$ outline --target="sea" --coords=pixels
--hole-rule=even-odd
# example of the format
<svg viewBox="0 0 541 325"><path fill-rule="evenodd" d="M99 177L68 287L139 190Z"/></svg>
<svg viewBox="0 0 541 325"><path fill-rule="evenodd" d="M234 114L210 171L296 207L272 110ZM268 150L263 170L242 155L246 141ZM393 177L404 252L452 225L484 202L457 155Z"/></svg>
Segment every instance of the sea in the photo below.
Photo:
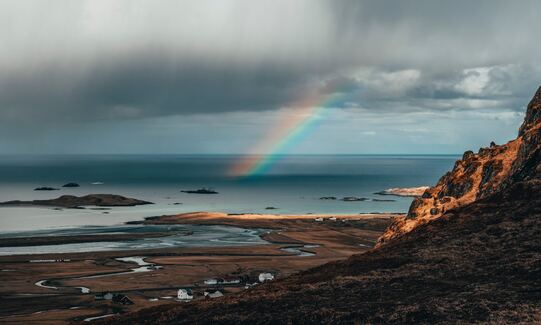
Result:
<svg viewBox="0 0 541 325"><path fill-rule="evenodd" d="M389 188L427 186L435 184L440 176L452 168L454 163L459 157L455 155L287 155L275 157L274 162L264 173L239 177L230 175L230 170L244 157L239 155L91 155L9 156L0 156L0 201L19 200L52 199L62 195L81 195L101 193L116 194L148 201L155 204L132 207L114 207L109 210L85 209L57 209L49 207L0 207L0 234L16 234L22 232L69 228L118 226L130 221L142 220L146 217L197 211L217 211L229 213L330 214L353 214L377 212L406 212L413 198L382 196L375 193ZM211 188L219 194L188 194L180 191ZM349 196L366 197L366 201L345 202L338 199ZM60 189L55 191L34 191L42 185ZM77 182L81 187L65 188L61 186L69 182ZM338 200L320 200L332 195ZM375 201L371 199L389 199L393 201Z"/></svg>

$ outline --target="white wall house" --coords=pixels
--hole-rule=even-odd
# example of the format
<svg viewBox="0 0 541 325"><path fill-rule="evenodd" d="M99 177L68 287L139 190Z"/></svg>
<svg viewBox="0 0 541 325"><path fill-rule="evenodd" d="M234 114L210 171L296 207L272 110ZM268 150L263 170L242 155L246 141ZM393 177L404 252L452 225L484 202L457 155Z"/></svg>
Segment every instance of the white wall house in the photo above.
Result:
<svg viewBox="0 0 541 325"><path fill-rule="evenodd" d="M177 296L179 300L185 300L183 301L192 300L193 298L193 294L192 290L188 288L189 289L187 289L182 288L178 290L178 292Z"/></svg>
<svg viewBox="0 0 541 325"><path fill-rule="evenodd" d="M258 278L260 282L270 281L274 280L274 275L270 273L260 273Z"/></svg>

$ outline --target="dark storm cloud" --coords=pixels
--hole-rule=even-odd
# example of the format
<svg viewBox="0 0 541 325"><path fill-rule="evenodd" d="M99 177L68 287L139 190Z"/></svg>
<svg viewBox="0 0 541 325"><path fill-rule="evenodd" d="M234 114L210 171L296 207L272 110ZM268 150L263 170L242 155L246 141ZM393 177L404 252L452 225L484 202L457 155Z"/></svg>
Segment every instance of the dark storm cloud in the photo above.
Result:
<svg viewBox="0 0 541 325"><path fill-rule="evenodd" d="M14 108L13 114L23 116L30 113L39 113L40 117L61 112L66 120L82 118L91 119L126 118L143 117L157 115L219 112L239 110L262 110L275 108L294 98L296 94L303 91L304 77L293 69L286 69L279 67L266 66L249 69L237 66L210 66L195 62L181 66L165 63L158 57L144 57L100 63L84 74L74 75L63 73L61 69L47 67L34 71L29 75L16 73L1 84L0 106Z"/></svg>
<svg viewBox="0 0 541 325"><path fill-rule="evenodd" d="M134 1L59 1L55 3L4 1L0 4L0 37L3 41L0 57L0 124L8 125L71 122L236 111L258 111L281 108L314 87L322 92L341 91L349 94L342 104L389 111L460 109L519 106L541 80L538 64L541 47L535 36L541 25L537 15L541 10L539 1L420 1L219 1L162 1L158 2Z"/></svg>

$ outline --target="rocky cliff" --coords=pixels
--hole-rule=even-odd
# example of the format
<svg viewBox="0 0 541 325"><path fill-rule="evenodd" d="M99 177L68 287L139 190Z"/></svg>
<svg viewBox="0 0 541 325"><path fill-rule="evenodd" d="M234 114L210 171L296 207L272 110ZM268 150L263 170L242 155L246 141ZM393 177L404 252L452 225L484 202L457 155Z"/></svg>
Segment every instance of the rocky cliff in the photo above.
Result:
<svg viewBox="0 0 541 325"><path fill-rule="evenodd" d="M537 178L541 174L540 161L541 135L541 86L528 106L524 122L520 128L518 138L503 145L498 145L491 143L489 147L482 148L476 153L469 151L465 152L461 160L456 161L454 169L441 177L437 184L425 191L421 197L415 199L410 207L407 217L397 219L385 232L378 241L379 246L410 231L417 227L430 221L439 218L446 212L487 197L502 190L519 181Z"/></svg>

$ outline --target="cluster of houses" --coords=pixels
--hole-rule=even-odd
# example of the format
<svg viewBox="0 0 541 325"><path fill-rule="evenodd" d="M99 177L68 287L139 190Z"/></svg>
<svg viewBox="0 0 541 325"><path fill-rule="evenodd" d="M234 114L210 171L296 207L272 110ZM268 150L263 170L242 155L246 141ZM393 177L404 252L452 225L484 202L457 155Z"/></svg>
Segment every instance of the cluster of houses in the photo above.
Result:
<svg viewBox="0 0 541 325"><path fill-rule="evenodd" d="M236 277L212 278L204 280L204 284L209 287L203 293L203 297L206 299L211 299L223 297L225 295L219 289L221 286L245 284L245 288L247 289L258 284L274 280L275 278L274 274L267 272L263 272L258 275L256 279L252 279L248 276ZM131 305L135 303L125 295L119 293L103 292L95 295L95 300L108 300L114 303L124 305ZM194 299L195 293L191 288L179 288L177 294L177 299L180 301L190 301Z"/></svg>
<svg viewBox="0 0 541 325"><path fill-rule="evenodd" d="M190 288L181 288L180 290L179 288L177 295L177 299L181 301L189 301L193 300L194 296L194 291ZM222 291L216 290L205 290L203 294L203 295L206 299L210 299L222 297L223 295Z"/></svg>
<svg viewBox="0 0 541 325"><path fill-rule="evenodd" d="M213 278L205 280L204 279L204 284L207 285L225 285L240 284L242 279L241 278L231 277L226 277L224 278Z"/></svg>
<svg viewBox="0 0 541 325"><path fill-rule="evenodd" d="M250 278L248 276L238 277L212 278L204 280L204 285L215 287L213 288L209 288L203 292L203 297L206 299L211 299L223 297L225 295L218 288L225 285L238 285L244 282L246 290L247 289L261 283L274 280L275 276L271 273L265 272L259 274L256 280L250 281ZM195 294L191 288L180 288L177 293L177 299L181 301L190 301L194 299Z"/></svg>

